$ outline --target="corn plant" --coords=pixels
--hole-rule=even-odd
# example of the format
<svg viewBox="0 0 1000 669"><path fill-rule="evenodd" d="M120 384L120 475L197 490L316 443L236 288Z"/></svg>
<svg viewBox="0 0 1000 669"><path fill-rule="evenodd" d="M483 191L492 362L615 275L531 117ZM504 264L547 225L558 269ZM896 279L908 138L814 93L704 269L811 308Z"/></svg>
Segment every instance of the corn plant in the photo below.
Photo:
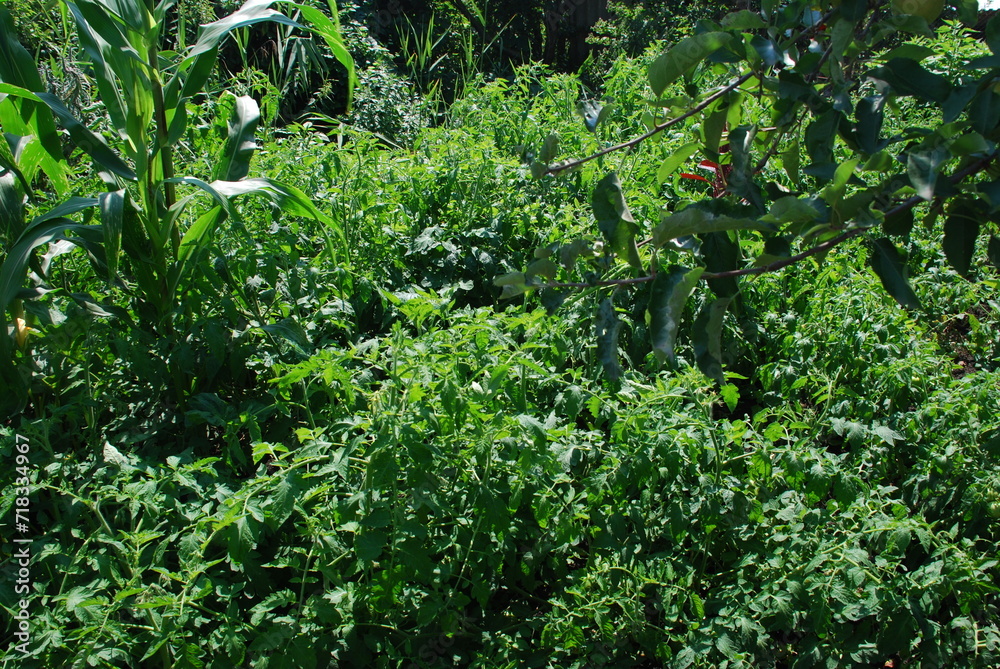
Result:
<svg viewBox="0 0 1000 669"><path fill-rule="evenodd" d="M17 41L9 12L0 8L0 121L7 141L0 142L0 235L9 246L0 269L0 312L6 320L8 310L18 334L23 329L22 288L29 266L45 282L46 270L36 259L36 248L64 239L84 249L109 285L125 289L141 326L152 332L173 332L179 301L196 277L214 234L226 221L239 222L239 212L233 201L241 195L264 195L285 213L311 217L332 225L303 192L290 185L263 178L248 178L260 113L257 103L249 97L229 98L228 136L210 175L190 176L176 174L174 153L186 135L188 107L194 97L202 99L217 62L220 45L232 31L265 21L301 29L299 23L272 8L276 0L249 0L235 13L201 27L196 42L181 53L165 50L163 29L176 0L80 0L64 3L75 24L80 48L94 78L110 132L103 136L78 119L56 95L48 93L30 54ZM293 7L348 70L350 92L354 82L353 63L341 40L335 3L330 1L331 18L314 7L278 0ZM89 197L70 196L73 170L57 130L57 123L96 167L106 189ZM23 403L24 385L14 367L10 338L0 337L0 374ZM60 204L26 221L25 205L42 176Z"/></svg>

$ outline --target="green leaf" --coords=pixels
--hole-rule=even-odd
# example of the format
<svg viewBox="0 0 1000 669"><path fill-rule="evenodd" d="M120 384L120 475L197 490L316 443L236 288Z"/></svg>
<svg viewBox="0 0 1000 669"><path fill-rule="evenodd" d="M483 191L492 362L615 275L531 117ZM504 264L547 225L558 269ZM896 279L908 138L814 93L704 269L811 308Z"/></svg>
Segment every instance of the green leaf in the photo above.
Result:
<svg viewBox="0 0 1000 669"><path fill-rule="evenodd" d="M126 112L127 103L124 89L144 98L144 102L148 102L149 96L145 89L148 85L148 78L142 82L142 89L136 90L136 76L144 66L140 57L122 34L114 21L102 17L103 9L92 4L68 3L67 7L74 18L81 47L90 59L94 78L97 84L99 95L115 129L121 133L129 133L129 125ZM146 119L151 118L151 106L146 104Z"/></svg>
<svg viewBox="0 0 1000 669"><path fill-rule="evenodd" d="M830 109L813 120L805 131L805 139L807 152L814 165L828 165L834 163L834 146L841 117L840 112Z"/></svg>
<svg viewBox="0 0 1000 669"><path fill-rule="evenodd" d="M606 376L612 383L616 383L622 375L622 370L618 360L618 340L621 324L611 298L605 298L599 306L595 323L598 359L601 363Z"/></svg>
<svg viewBox="0 0 1000 669"><path fill-rule="evenodd" d="M29 260L34 249L49 242L65 239L76 242L66 234L75 231L80 232L99 231L101 227L94 225L82 225L65 218L57 218L53 220L45 220L26 229L7 254L0 268L0 314L3 314L19 290L24 279Z"/></svg>
<svg viewBox="0 0 1000 669"><path fill-rule="evenodd" d="M731 238L730 233L726 232L712 232L701 235L702 242L699 251L700 255L705 263L706 270L713 273L724 272L739 269L742 261L741 249L739 243ZM739 283L737 277L725 277L706 281L709 287L717 297L731 297L739 293Z"/></svg>
<svg viewBox="0 0 1000 669"><path fill-rule="evenodd" d="M724 32L708 32L683 39L665 53L658 57L650 66L648 72L648 78L655 96L660 97L669 85L678 79L686 72L695 66L717 50L727 45L732 40L732 35Z"/></svg>
<svg viewBox="0 0 1000 669"><path fill-rule="evenodd" d="M907 157L907 173L914 188L919 196L927 201L933 199L940 167L948 157L948 153L945 149L938 147L929 148L923 147L918 147L908 152Z"/></svg>
<svg viewBox="0 0 1000 669"><path fill-rule="evenodd" d="M38 99L42 100L60 121L78 147L93 158L104 168L130 181L135 181L137 178L133 170L115 153L110 149L101 137L90 130L74 117L71 113L55 95L41 92L36 94Z"/></svg>
<svg viewBox="0 0 1000 669"><path fill-rule="evenodd" d="M909 235L914 225L914 213L912 208L908 208L884 218L882 225L883 232L887 235L905 237Z"/></svg>
<svg viewBox="0 0 1000 669"><path fill-rule="evenodd" d="M295 602L297 597L293 590L285 589L277 592L273 592L250 609L250 624L258 628L264 620L266 615L274 609L285 607Z"/></svg>
<svg viewBox="0 0 1000 669"><path fill-rule="evenodd" d="M812 202L793 196L784 196L774 201L769 209L768 213L759 220L777 224L800 223L806 223L814 221L819 217L820 213Z"/></svg>
<svg viewBox="0 0 1000 669"><path fill-rule="evenodd" d="M651 288L648 309L650 321L650 330L653 352L661 363L668 361L671 365L677 364L674 347L685 303L704 271L701 267L691 270L673 265L668 272L658 272Z"/></svg>
<svg viewBox="0 0 1000 669"><path fill-rule="evenodd" d="M662 183L685 162L698 151L699 146L695 141L682 146L665 159L658 170L656 178L658 183Z"/></svg>
<svg viewBox="0 0 1000 669"><path fill-rule="evenodd" d="M740 230L744 229L766 231L775 231L775 227L766 221L743 218L735 218L723 215L717 215L697 206L689 206L676 213L663 213L661 223L653 230L653 242L656 247L660 247L668 241L689 235L730 230Z"/></svg>
<svg viewBox="0 0 1000 669"><path fill-rule="evenodd" d="M860 148L865 153L871 155L883 149L884 143L879 141L883 120L883 108L886 97L879 95L862 98L858 103L855 111L857 122L857 130L856 134Z"/></svg>
<svg viewBox="0 0 1000 669"><path fill-rule="evenodd" d="M381 554L387 542L388 536L384 531L378 530L365 530L356 536L355 541L355 552L360 560L371 562L377 559Z"/></svg>
<svg viewBox="0 0 1000 669"><path fill-rule="evenodd" d="M771 68L784 61L784 55L776 43L772 40L756 34L751 40L751 45L760 57L766 67Z"/></svg>
<svg viewBox="0 0 1000 669"><path fill-rule="evenodd" d="M723 28L736 30L755 30L764 28L767 26L758 13L747 10L741 10L736 12L733 12L724 17L721 23Z"/></svg>
<svg viewBox="0 0 1000 669"><path fill-rule="evenodd" d="M781 159L782 167L793 184L798 184L800 180L800 145L797 138L790 143L788 148L781 153Z"/></svg>
<svg viewBox="0 0 1000 669"><path fill-rule="evenodd" d="M950 205L944 228L943 250L949 263L962 277L969 278L970 269L975 250L975 245L980 229L980 221L984 216L983 210L968 199L960 199L955 201Z"/></svg>
<svg viewBox="0 0 1000 669"><path fill-rule="evenodd" d="M285 318L278 322L266 324L260 327L261 330L277 336L283 339L292 345L300 355L309 356L313 351L313 346L305 329L297 322L292 317Z"/></svg>
<svg viewBox="0 0 1000 669"><path fill-rule="evenodd" d="M903 307L909 309L920 309L919 300L906 279L905 265L898 251L889 239L881 238L873 241L870 264L887 292Z"/></svg>
<svg viewBox="0 0 1000 669"><path fill-rule="evenodd" d="M740 393L738 389L735 385L730 383L720 386L720 394L730 412L734 412L738 404L740 397Z"/></svg>
<svg viewBox="0 0 1000 669"><path fill-rule="evenodd" d="M732 169L728 177L728 190L747 201L757 209L759 213L763 213L765 209L762 192L755 180L753 172L754 167L750 153L756 132L756 127L740 126L730 131L729 141L732 158Z"/></svg>
<svg viewBox="0 0 1000 669"><path fill-rule="evenodd" d="M697 366L705 376L717 381L721 386L725 384L725 379L722 366L721 343L721 337L725 314L732 299L731 296L706 302L696 318L692 328L692 340Z"/></svg>
<svg viewBox="0 0 1000 669"><path fill-rule="evenodd" d="M248 96L234 97L235 101L233 112L228 124L228 133L213 175L214 180L237 181L246 177L250 169L250 162L256 147L255 131L260 119L260 110L255 100ZM227 92L223 95L233 95Z"/></svg>
<svg viewBox="0 0 1000 669"><path fill-rule="evenodd" d="M887 83L898 95L911 96L927 101L942 103L947 99L951 92L951 84L946 77L930 72L914 60L907 58L892 58L885 66L875 69L868 73L868 77L874 81Z"/></svg>
<svg viewBox="0 0 1000 669"><path fill-rule="evenodd" d="M127 204L127 191L123 190L103 193L98 197L101 222L101 227L103 234L105 255L108 271L108 282L114 282L117 277L117 271L119 256L121 250L124 219L124 211Z"/></svg>
<svg viewBox="0 0 1000 669"><path fill-rule="evenodd" d="M595 133L600 121L607 116L602 113L605 107L600 103L593 100L582 100L577 103L576 110L578 114L582 117L586 129L591 132Z"/></svg>
<svg viewBox="0 0 1000 669"><path fill-rule="evenodd" d="M165 298L168 303L178 293L200 265L211 243L212 235L221 222L228 216L223 208L216 206L198 218L188 229L181 240L177 254L177 259L168 272L167 291Z"/></svg>
<svg viewBox="0 0 1000 669"><path fill-rule="evenodd" d="M625 201L620 182L616 173L611 172L596 185L591 201L592 209L600 229L610 247L618 254L627 258L630 265L641 270L642 266L635 239L638 229Z"/></svg>
<svg viewBox="0 0 1000 669"><path fill-rule="evenodd" d="M559 149L559 137L558 133L550 133L545 139L541 148L538 159L540 163L547 165L552 162L554 158L558 155Z"/></svg>
<svg viewBox="0 0 1000 669"><path fill-rule="evenodd" d="M61 143L51 114L40 100L32 96L26 99L12 100L0 100L0 127L4 132L24 136L36 136L42 151L39 162L59 196L69 190L68 167L62 155ZM13 93L5 86L12 86L14 90L24 92L44 90L45 85L31 56L19 42L11 15L4 6L0 6L0 81L5 82L4 88L0 89L0 93Z"/></svg>

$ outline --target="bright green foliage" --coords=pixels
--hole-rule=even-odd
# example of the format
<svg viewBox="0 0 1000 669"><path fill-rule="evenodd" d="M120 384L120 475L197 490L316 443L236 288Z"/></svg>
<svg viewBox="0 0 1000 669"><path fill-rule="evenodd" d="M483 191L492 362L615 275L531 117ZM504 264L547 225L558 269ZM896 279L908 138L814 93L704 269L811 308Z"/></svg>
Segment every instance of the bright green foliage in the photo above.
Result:
<svg viewBox="0 0 1000 669"><path fill-rule="evenodd" d="M7 198L4 220L33 221L38 235L4 237L6 263L25 267L10 284L25 320L6 338L28 392L26 411L0 426L0 502L0 517L12 518L27 487L31 540L31 654L8 661L15 667L639 667L996 666L1000 663L1000 417L998 250L990 170L951 184L952 168L994 141L981 132L935 137L944 112L867 89L852 115L784 71L764 79L807 102L762 171L772 112L749 84L708 101L700 123L677 123L625 153L610 152L565 177L532 178L533 167L629 141L663 117L648 105L647 66L664 51L659 46L640 59L616 61L599 93L538 66L470 87L437 127L416 132L407 149L390 148L364 131L326 137L303 124L262 132L255 105L238 95L189 99L173 155L178 191L196 196L174 220L180 239L161 278L173 301L160 316L137 287L146 261L128 251L141 184L89 177L90 154L72 153L62 191L47 193L25 135L6 145L3 188L34 188L34 200ZM704 32L747 31L730 39L753 59L779 55L781 10L773 19L743 12ZM899 51L957 90L954 53L974 50L951 29ZM698 83L731 60L711 55L666 89L672 105L705 104ZM98 107L78 122L137 174L123 137ZM931 187L948 203L917 201L906 151L944 170ZM779 264L856 228L865 231L752 281L726 272ZM11 587L0 588L7 638L20 605ZM860 159L839 132L846 123L875 153ZM0 105L28 100L28 121L52 108L21 94ZM849 21L836 32L837 48L853 54ZM904 198L866 199L873 183ZM27 465L16 462L17 443L31 444ZM280 198L288 183L311 198ZM716 193L719 173L737 193ZM842 15L865 9L845 0ZM275 197L240 199L261 189ZM813 175L816 156L831 162Z"/></svg>
<svg viewBox="0 0 1000 669"><path fill-rule="evenodd" d="M130 259L130 277L124 287L135 301L138 315L152 331L171 331L177 305L196 278L213 235L227 219L239 225L239 214L231 201L244 194L262 194L288 212L333 222L318 210L298 188L268 179L247 179L260 114L256 102L247 96L235 100L228 124L228 138L213 169L213 182L175 175L174 155L187 133L188 105L201 91L215 67L219 46L231 31L265 21L297 26L295 22L270 8L270 0L250 0L233 14L201 27L196 43L180 54L162 50L162 29L172 1L156 4L83 0L65 5L74 20L80 45L92 67L115 147L76 118L57 96L46 92L32 58L16 40L8 13L0 11L0 39L7 55L0 66L0 85L5 97L0 102L0 117L9 147L4 165L19 178L0 181L5 213L2 234L10 250L0 268L0 312L22 317L18 290L24 279L34 248L59 239L78 245L89 253L110 286L119 282L121 256ZM55 134L53 116L68 133L74 144L94 161L106 190L95 198L74 198L25 222L19 202L34 195L31 189L40 169L62 197L74 170ZM341 44L336 23L313 8L299 7L348 70L353 82L352 62ZM0 346L0 374L15 391L4 398L4 412L24 403L27 391L12 364L8 343ZM68 216L97 206L100 224L80 225ZM188 210L200 193L209 197L210 205L195 215ZM177 187L194 187L194 193L181 197Z"/></svg>
<svg viewBox="0 0 1000 669"><path fill-rule="evenodd" d="M739 11L717 23L708 21L652 59L646 71L652 110L641 118L648 131L618 145L607 143L579 159L558 161L547 140L531 170L543 179L578 170L592 183L596 226L605 238L603 271L569 272L558 280L507 280L509 296L533 289L598 288L598 302L612 291L650 281L654 295L648 311L652 347L660 361L673 361L673 341L680 326L664 307L666 280L656 270L664 264L701 265L709 289L727 299L739 294L739 278L778 270L811 257L819 257L856 236L869 238L869 264L889 294L907 309L922 308L909 282L906 254L889 236L906 238L912 232L914 211L929 201L928 226L944 211L942 249L951 266L970 281L980 277L981 233L998 231L996 164L1000 124L994 80L999 62L952 26L944 28L938 42L923 17L889 13L888 7L849 3L819 11L802 1L785 7L766 2L759 13ZM628 200L644 187L655 193L672 186L673 194L660 200L660 224L650 229L630 214ZM635 160L625 150L662 155L654 180L639 172L630 181L619 175ZM697 330L700 351L721 350L720 328L712 327L708 342L702 319ZM681 179L710 183L710 197L689 197ZM721 379L716 356L698 355L704 373ZM680 169L684 164L712 170L711 178ZM623 263L645 275L622 278ZM969 22L975 14L963 3L959 14ZM724 303L740 317L740 299ZM594 132L599 120L584 118L587 129ZM948 60L957 48L962 55L960 65ZM986 46L995 51L998 42L988 37ZM995 35L1000 19L987 32Z"/></svg>

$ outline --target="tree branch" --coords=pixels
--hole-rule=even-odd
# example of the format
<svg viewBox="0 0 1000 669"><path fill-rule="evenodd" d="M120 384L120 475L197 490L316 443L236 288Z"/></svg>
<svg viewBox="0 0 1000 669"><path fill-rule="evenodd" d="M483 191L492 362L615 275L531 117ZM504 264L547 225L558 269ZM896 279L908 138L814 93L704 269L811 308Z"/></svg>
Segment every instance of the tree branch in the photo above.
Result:
<svg viewBox="0 0 1000 669"><path fill-rule="evenodd" d="M646 133L626 142L604 149L586 157L564 163L556 164L548 167L545 173L554 174L573 168L600 157L619 150L632 147L668 128L681 122L702 111L721 97L734 90L756 74L752 71L744 74L730 84L719 90L685 113L656 126Z"/></svg>
<svg viewBox="0 0 1000 669"><path fill-rule="evenodd" d="M867 232L871 227L859 227L844 232L837 236L790 257L763 266L718 272L705 272L699 277L703 280L719 279L762 274L779 270L812 256L825 252L852 238ZM590 283L579 282L538 284L529 287L536 289L553 288L576 288L583 289L597 287L613 287L640 284L654 280L655 274L628 279L613 279L597 281ZM949 177L949 181L954 184L987 168L996 157L996 153L980 159ZM886 217L897 215L925 201L921 196L913 196L885 212Z"/></svg>

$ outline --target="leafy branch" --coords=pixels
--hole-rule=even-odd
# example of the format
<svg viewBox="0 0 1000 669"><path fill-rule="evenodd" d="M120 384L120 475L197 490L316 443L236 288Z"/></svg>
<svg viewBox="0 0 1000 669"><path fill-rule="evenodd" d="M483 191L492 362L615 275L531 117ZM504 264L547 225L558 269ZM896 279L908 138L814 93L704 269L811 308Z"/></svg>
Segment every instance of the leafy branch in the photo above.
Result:
<svg viewBox="0 0 1000 669"><path fill-rule="evenodd" d="M981 78L942 75L920 63L935 52L922 44L900 43L901 34L930 35L926 17L894 12L892 16L865 3L849 2L829 11L820 19L804 0L791 11L738 12L669 48L649 66L648 79L659 107L669 87L682 84L688 98L700 83L728 76L731 80L689 109L636 137L581 158L551 164L556 144L548 139L531 171L537 176L558 174L620 150L632 148L668 128L685 126L698 137L666 158L657 173L657 188L698 152L714 179L683 172L675 178L709 182L712 196L665 212L649 240L637 242L639 228L629 209L619 177L613 170L596 181L590 203L603 241L593 245L581 240L539 250L524 272L509 273L495 280L506 298L543 288L549 308L562 300L561 291L651 285L647 314L653 351L661 360L673 361L683 306L698 284L705 280L716 298L706 300L690 331L701 370L713 378L723 379L718 354L724 314L740 291L739 278L777 271L826 252L881 225L886 236L872 241L869 264L893 299L910 310L921 306L907 279L906 260L889 237L909 235L915 205L927 201L946 216L942 246L946 259L961 276L970 277L982 221L995 228L1000 220L1000 179L970 186L962 182L994 165L1000 134L1000 115L993 86L1000 72L1000 18L989 24L987 44L996 55L971 61L964 71L981 72ZM599 356L610 379L620 375L616 351L620 322L609 298L603 299L596 316ZM898 110L905 97L940 111L940 121L886 133L886 110ZM585 266L583 280L556 281L561 272L571 274ZM1000 240L994 233L987 256L996 265ZM699 266L689 269L679 264L684 252L692 252ZM636 276L608 278L609 271L628 267ZM891 207L883 204L908 191L916 194ZM966 165L944 178L949 162ZM755 77L760 82L749 91L740 87ZM876 174L876 184L865 183L863 174ZM767 167L776 158L784 175ZM756 108L743 103L748 95L758 103ZM797 241L809 247L792 253Z"/></svg>

